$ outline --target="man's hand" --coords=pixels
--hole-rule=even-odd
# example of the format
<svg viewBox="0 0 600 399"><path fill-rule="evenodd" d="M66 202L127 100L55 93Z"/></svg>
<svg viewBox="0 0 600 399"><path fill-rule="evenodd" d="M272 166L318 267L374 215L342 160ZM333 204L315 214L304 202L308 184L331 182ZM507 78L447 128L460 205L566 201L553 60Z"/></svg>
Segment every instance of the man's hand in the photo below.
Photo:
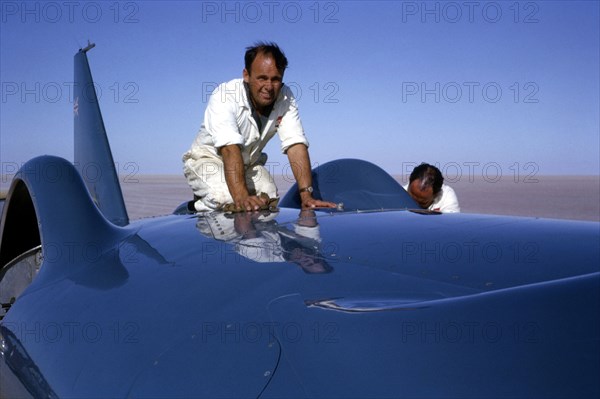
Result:
<svg viewBox="0 0 600 399"><path fill-rule="evenodd" d="M301 205L303 209L308 208L336 208L338 205L332 202L314 199L311 194L307 192L300 193L301 199Z"/></svg>
<svg viewBox="0 0 600 399"><path fill-rule="evenodd" d="M237 210L245 210L249 212L252 211L257 211L268 204L267 199L258 196L250 195L242 196L234 199L234 204Z"/></svg>
<svg viewBox="0 0 600 399"><path fill-rule="evenodd" d="M230 145L219 148L222 156L225 170L225 177L228 188L233 200L236 210L257 211L263 206L267 204L267 200L254 195L249 194L246 184L245 169L242 156L241 151L238 145Z"/></svg>
<svg viewBox="0 0 600 399"><path fill-rule="evenodd" d="M251 238L255 238L260 234L258 234L254 225L254 222L258 221L260 214L255 212L249 213L243 212L245 213L234 213L234 227L236 232L241 235L246 239Z"/></svg>

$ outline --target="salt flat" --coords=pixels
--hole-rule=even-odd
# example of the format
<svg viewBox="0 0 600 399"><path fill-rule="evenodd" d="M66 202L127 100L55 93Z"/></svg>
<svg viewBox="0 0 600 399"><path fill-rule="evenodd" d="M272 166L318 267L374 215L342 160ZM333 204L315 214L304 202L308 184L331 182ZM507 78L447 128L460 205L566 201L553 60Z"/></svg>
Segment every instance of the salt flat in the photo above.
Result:
<svg viewBox="0 0 600 399"><path fill-rule="evenodd" d="M600 221L600 176L536 176L535 179L515 181L509 178L498 181L486 180L482 178L464 179L448 182L457 192L462 212L567 219ZM150 216L169 214L181 203L192 199L192 194L183 176L171 175L141 175L121 179L121 184L130 218L133 220ZM276 176L275 179L282 196L294 182L282 176ZM407 178L403 176L394 176L402 184L407 183Z"/></svg>

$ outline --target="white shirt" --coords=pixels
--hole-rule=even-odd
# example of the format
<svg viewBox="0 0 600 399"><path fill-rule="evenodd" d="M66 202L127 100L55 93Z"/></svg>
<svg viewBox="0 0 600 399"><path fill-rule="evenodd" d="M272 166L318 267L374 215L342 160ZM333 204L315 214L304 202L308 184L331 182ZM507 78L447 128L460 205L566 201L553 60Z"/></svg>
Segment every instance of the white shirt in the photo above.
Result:
<svg viewBox="0 0 600 399"><path fill-rule="evenodd" d="M221 158L218 149L223 146L235 144L240 145L243 159L245 165L251 165L257 162L261 155L262 151L270 139L278 132L281 142L281 150L285 153L290 146L300 143L308 145L298 113L298 108L290 88L284 85L281 90L266 123L260 132L252 114L252 110L242 78L220 84L212 94L208 103L201 128L187 155L197 159L208 151L216 157Z"/></svg>
<svg viewBox="0 0 600 399"><path fill-rule="evenodd" d="M257 221L256 238L244 238L243 234L237 232L235 226L235 218L222 212L206 212L203 216L198 218L196 225L197 229L204 235L222 241L230 242L235 245L235 252L247 258L260 263L277 262L286 262L284 255L285 250L282 245L280 235L284 235L293 240L299 242L304 241L307 246L316 248L322 241L320 234L319 226L304 226L293 223L294 232L290 231L288 225L267 224L277 216L278 212L258 216Z"/></svg>
<svg viewBox="0 0 600 399"><path fill-rule="evenodd" d="M435 196L432 204L427 208L430 210L439 211L443 213L456 213L460 212L460 209L457 197L455 192L449 185L443 184L439 193ZM407 192L409 184L402 186Z"/></svg>

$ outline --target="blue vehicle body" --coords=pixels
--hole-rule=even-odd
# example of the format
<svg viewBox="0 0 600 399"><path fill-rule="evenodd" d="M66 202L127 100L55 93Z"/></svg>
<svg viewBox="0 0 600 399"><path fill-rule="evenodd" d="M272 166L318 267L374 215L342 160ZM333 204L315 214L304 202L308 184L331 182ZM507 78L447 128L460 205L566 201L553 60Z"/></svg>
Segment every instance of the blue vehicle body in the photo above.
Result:
<svg viewBox="0 0 600 399"><path fill-rule="evenodd" d="M129 222L115 175L103 181L87 181L80 165L102 165L100 170L112 169L112 157L95 97L91 102L79 101L76 116L76 141L89 142L76 147L78 168L66 160L51 156L38 157L25 164L14 178L2 214L0 233L0 297L5 313L0 323L0 397L122 397L397 398L434 397L489 398L510 397L579 398L600 396L600 223L479 215L421 212L403 189L390 176L374 165L360 160L339 160L314 170L315 193L344 204L343 210L300 210L294 185L276 209L252 214L192 213L184 203L171 215ZM91 82L85 48L76 55L76 66L85 72L75 82ZM100 133L80 135L100 125ZM107 145L92 144L97 138Z"/></svg>

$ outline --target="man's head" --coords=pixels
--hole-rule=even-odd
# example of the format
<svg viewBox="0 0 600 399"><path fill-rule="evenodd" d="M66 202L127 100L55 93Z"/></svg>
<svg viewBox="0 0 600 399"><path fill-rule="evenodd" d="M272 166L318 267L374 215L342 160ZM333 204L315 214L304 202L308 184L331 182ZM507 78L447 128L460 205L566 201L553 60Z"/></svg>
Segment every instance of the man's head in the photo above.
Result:
<svg viewBox="0 0 600 399"><path fill-rule="evenodd" d="M247 47L245 55L245 68L243 72L244 81L249 85L251 100L256 110L262 114L274 103L278 96L283 85L283 76L288 64L287 59L284 54L276 44L271 42L267 43L259 42L253 46Z"/></svg>
<svg viewBox="0 0 600 399"><path fill-rule="evenodd" d="M423 162L422 164L414 168L410 176L409 181L408 192L421 208L426 209L432 204L436 195L440 192L444 179L439 169L432 165Z"/></svg>

